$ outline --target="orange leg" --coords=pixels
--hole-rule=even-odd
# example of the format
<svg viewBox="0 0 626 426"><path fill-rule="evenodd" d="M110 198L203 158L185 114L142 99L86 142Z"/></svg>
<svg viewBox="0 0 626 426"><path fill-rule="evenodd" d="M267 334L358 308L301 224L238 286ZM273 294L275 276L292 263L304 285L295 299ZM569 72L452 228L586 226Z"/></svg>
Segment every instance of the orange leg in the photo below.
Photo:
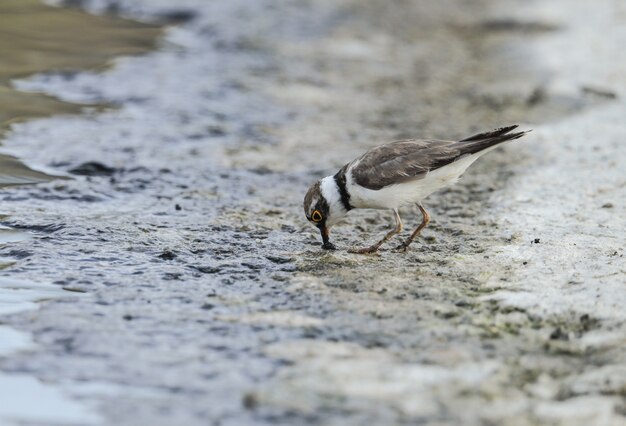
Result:
<svg viewBox="0 0 626 426"><path fill-rule="evenodd" d="M369 247L358 249L349 249L349 253L368 254L377 252L380 246L387 241L392 237L402 231L403 227L402 222L397 210L393 209L394 216L396 225L395 228L390 231L379 241L373 245Z"/></svg>
<svg viewBox="0 0 626 426"><path fill-rule="evenodd" d="M419 202L418 206L423 216L423 219L421 223L417 228L402 244L395 248L395 250L400 251L406 251L408 247L413 241L420 233L425 226L430 222L430 216Z"/></svg>

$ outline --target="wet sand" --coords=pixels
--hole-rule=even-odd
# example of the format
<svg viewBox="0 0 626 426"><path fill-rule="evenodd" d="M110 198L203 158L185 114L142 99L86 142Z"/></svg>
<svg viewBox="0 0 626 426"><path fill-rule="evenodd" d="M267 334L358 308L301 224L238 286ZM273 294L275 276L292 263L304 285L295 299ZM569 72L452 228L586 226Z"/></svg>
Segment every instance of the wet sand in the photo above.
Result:
<svg viewBox="0 0 626 426"><path fill-rule="evenodd" d="M7 275L87 292L83 297L48 301L37 311L5 317L6 324L33 335L38 349L0 359L2 372L25 372L59 386L113 424L313 424L623 424L624 348L623 287L624 174L620 171L624 74L612 56L623 39L624 11L608 0L589 10L552 1L524 6L483 2L398 2L397 7L346 0L314 2L204 2L187 0L178 7L192 19L167 31L162 49L142 57L122 59L108 72L81 72L70 81L47 73L15 83L19 89L41 91L68 102L113 102L119 110L69 117L55 117L16 124L4 143L16 155L65 173L94 160L105 164L99 175L2 190L4 224L30 233L34 238L0 247L0 256L16 259ZM330 173L368 147L387 140L413 136L452 138L515 122L535 129L530 136L490 154L470 169L461 183L426 200L433 221L410 252L363 256L346 253L345 248L375 240L393 221L386 212L356 212L332 232L340 251L321 252L318 233L304 221L300 200L311 181ZM174 13L167 2L145 1L118 4L120 14L148 19ZM107 1L83 2L94 13L106 9Z"/></svg>

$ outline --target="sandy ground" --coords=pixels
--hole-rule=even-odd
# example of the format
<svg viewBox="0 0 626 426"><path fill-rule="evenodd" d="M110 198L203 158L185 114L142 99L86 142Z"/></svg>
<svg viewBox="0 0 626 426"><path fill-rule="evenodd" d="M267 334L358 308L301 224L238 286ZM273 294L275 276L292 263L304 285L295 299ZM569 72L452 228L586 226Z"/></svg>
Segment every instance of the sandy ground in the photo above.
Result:
<svg viewBox="0 0 626 426"><path fill-rule="evenodd" d="M3 224L32 235L30 239L13 238L0 248L0 255L15 262L3 275L65 292L33 310L2 317L16 345L0 357L0 394L13 377L38 378L71 406L72 418L58 420L65 423L146 424L314 424L625 425L626 349L624 235L626 174L623 170L625 62L615 59L626 39L626 9L614 0L574 6L560 0L520 3L398 1L394 2L328 1L182 2L174 12L165 0L116 3L116 13L147 20L173 14L189 20L168 30L159 50L143 57L122 59L107 73L45 74L15 83L20 90L42 91L66 101L118 103L117 110L15 124L2 150L64 174L91 160L109 166L71 180L2 190ZM378 142L413 136L453 138L512 122L536 129L531 135L489 155L471 168L461 183L425 201L434 221L410 252L363 256L346 253L345 248L373 241L391 225L390 213L357 211L333 231L339 252L321 252L318 233L304 221L301 204L307 186ZM95 14L108 10L107 0L82 3ZM35 425L39 419L0 411L0 419L26 419ZM407 228L418 221L414 211L406 210Z"/></svg>

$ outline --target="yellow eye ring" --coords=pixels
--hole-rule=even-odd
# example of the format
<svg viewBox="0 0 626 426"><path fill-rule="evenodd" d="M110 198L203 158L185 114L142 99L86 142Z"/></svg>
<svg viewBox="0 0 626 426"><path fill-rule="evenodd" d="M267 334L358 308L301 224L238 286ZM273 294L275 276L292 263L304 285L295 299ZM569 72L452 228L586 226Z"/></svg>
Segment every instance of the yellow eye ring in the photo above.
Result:
<svg viewBox="0 0 626 426"><path fill-rule="evenodd" d="M315 210L312 214L311 219L312 221L317 223L318 222L322 221L323 218L321 213L317 210Z"/></svg>

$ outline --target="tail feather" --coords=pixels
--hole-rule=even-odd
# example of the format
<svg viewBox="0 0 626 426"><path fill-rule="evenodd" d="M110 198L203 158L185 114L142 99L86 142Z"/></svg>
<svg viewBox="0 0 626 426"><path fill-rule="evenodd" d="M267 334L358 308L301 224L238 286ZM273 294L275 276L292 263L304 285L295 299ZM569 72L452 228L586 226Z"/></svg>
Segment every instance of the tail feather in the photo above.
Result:
<svg viewBox="0 0 626 426"><path fill-rule="evenodd" d="M494 130L489 132L485 132L474 135L464 139L458 142L468 142L494 138L500 136L504 135L517 128L519 125L511 125L513 126L508 126L500 128Z"/></svg>
<svg viewBox="0 0 626 426"><path fill-rule="evenodd" d="M455 144L458 149L460 149L463 154L473 154L479 152L503 142L520 138L530 131L526 131L511 133L510 132L518 127L518 125L514 125L510 126L504 127L488 132L480 133L462 140Z"/></svg>

